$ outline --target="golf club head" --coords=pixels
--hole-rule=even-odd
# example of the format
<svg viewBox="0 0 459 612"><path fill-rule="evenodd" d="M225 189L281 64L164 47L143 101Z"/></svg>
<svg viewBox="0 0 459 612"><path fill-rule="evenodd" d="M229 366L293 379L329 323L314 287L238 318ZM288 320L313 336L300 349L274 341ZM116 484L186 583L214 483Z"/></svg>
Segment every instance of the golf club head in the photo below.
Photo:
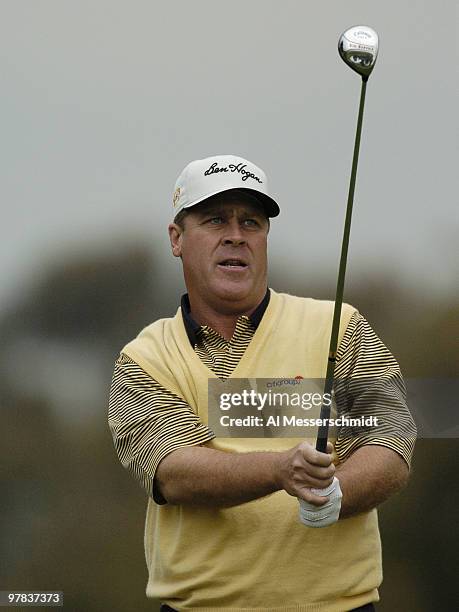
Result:
<svg viewBox="0 0 459 612"><path fill-rule="evenodd" d="M338 47L339 52L344 62L365 79L368 79L374 67L377 58L379 43L377 33L371 28L367 26L358 25L350 28L343 33L339 38Z"/></svg>

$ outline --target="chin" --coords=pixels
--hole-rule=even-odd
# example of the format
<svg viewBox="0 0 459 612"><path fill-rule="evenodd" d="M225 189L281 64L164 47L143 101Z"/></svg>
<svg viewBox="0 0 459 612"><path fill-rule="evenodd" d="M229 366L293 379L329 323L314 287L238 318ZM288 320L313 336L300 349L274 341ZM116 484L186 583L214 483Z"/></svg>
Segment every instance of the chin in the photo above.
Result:
<svg viewBox="0 0 459 612"><path fill-rule="evenodd" d="M256 288L250 284L246 283L236 283L228 283L220 284L215 288L214 295L221 300L231 302L243 302L248 301L253 298L256 291Z"/></svg>
<svg viewBox="0 0 459 612"><path fill-rule="evenodd" d="M235 287L228 287L223 289L221 288L216 294L219 298L223 300L234 301L238 301L246 299L250 294L251 292L245 288Z"/></svg>

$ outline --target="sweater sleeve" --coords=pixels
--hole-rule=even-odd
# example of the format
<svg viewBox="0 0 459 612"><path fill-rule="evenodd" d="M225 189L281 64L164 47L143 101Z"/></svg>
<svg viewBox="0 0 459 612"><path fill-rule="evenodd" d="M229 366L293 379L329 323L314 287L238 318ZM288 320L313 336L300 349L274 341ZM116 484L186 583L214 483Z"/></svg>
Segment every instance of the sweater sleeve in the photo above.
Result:
<svg viewBox="0 0 459 612"><path fill-rule="evenodd" d="M116 362L110 392L108 420L116 451L122 465L130 472L146 491L158 503L166 503L155 487L154 478L156 470L161 460L171 452L182 447L202 444L214 438L213 432L203 424L185 401L160 385L126 355L122 354Z"/></svg>
<svg viewBox="0 0 459 612"><path fill-rule="evenodd" d="M377 425L369 428L355 428L348 426L340 428L335 446L339 459L344 460L358 448L364 445L378 445L387 447L397 452L410 467L416 436L416 427L407 405L405 384L398 363L362 315L356 311L351 318L337 353L337 359L335 373L335 391L339 415L350 418L371 416L377 419Z"/></svg>

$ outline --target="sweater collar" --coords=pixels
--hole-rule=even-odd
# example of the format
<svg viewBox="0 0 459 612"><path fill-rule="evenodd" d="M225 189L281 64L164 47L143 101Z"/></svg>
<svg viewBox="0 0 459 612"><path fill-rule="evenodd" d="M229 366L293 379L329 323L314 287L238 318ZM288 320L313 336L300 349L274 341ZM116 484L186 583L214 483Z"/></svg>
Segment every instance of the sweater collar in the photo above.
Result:
<svg viewBox="0 0 459 612"><path fill-rule="evenodd" d="M184 324L187 336L193 348L197 342L197 335L201 328L201 326L191 317L191 309L188 294L184 294L181 299L181 310ZM251 323L255 330L257 329L262 319L270 300L270 290L268 288L263 299L257 307L249 317Z"/></svg>

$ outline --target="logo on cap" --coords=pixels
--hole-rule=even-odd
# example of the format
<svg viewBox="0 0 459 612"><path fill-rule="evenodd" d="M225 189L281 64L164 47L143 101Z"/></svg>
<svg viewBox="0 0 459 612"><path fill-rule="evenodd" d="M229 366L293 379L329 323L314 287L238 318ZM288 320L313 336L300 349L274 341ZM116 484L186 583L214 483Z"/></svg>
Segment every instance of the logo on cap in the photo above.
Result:
<svg viewBox="0 0 459 612"><path fill-rule="evenodd" d="M180 197L181 190L179 186L175 191L173 197L173 206L176 207L179 199Z"/></svg>
<svg viewBox="0 0 459 612"><path fill-rule="evenodd" d="M237 164L230 164L227 166L218 167L218 163L214 162L204 173L204 176L206 176L217 173L225 172L229 172L233 173L236 172L242 175L242 181L246 181L247 179L251 178L260 183L264 182L260 178L253 173L245 169L248 165L241 163Z"/></svg>

